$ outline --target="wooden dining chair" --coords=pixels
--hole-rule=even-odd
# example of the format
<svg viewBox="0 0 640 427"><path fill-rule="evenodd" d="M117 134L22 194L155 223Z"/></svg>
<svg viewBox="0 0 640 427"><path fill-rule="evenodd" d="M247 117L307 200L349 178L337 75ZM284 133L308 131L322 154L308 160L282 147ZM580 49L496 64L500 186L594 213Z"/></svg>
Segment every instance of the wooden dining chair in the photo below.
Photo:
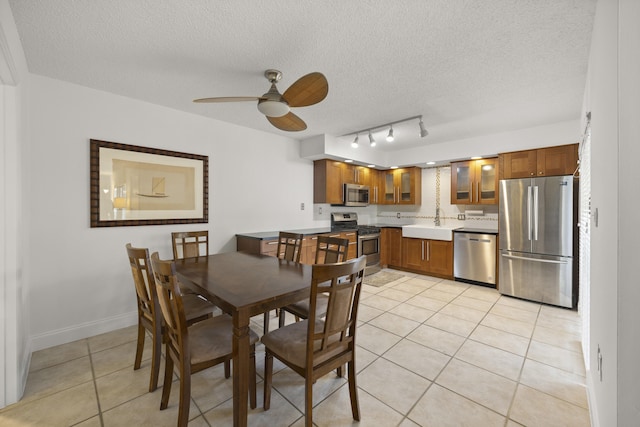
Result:
<svg viewBox="0 0 640 427"><path fill-rule="evenodd" d="M301 255L302 249L303 234L286 232L280 231L278 239L278 245L276 255L279 259L299 263ZM269 325L270 311L264 313L263 326L263 335L269 332ZM279 316L281 312L276 309L276 316Z"/></svg>
<svg viewBox="0 0 640 427"><path fill-rule="evenodd" d="M313 385L317 379L347 363L348 380L353 420L360 421L360 412L357 394L355 360L356 328L358 305L366 261L366 255L341 263L312 265L312 273L309 318L277 329L263 336L261 340L265 347L264 400L264 409L269 410L270 403L273 369L273 356L305 378L305 426L312 427ZM316 315L317 297L322 294L328 295L328 304L325 318Z"/></svg>
<svg viewBox="0 0 640 427"><path fill-rule="evenodd" d="M144 347L145 335L147 330L151 334L152 344L151 373L150 377L149 392L153 391L157 388L160 365L161 349L164 330L162 316L159 306L153 273L149 256L148 248L133 248L129 242L126 247L136 292L138 313L138 328L137 345L134 366L134 370L140 369ZM184 297L183 302L187 324L191 324L211 317L215 313L219 311L216 306L202 299L196 295L192 294ZM226 369L230 369L228 365Z"/></svg>
<svg viewBox="0 0 640 427"><path fill-rule="evenodd" d="M178 426L187 426L191 396L191 375L198 372L221 363L225 363L225 377L229 379L230 373L227 368L233 354L232 342L233 336L233 325L232 318L226 314L210 318L189 326L186 320L183 300L173 261L161 261L156 251L151 257L158 298L166 329L165 371L160 410L167 409L175 364L179 375L180 386ZM253 331L249 330L250 349L249 382L250 408L256 408L256 379L255 344L259 338Z"/></svg>
<svg viewBox="0 0 640 427"><path fill-rule="evenodd" d="M346 260L349 243L349 239L325 236L318 236L316 248L315 264L325 264L341 262ZM280 308L279 317L279 328L285 325L286 311L294 315L296 322L302 319L307 319L309 311L309 300L307 299ZM317 315L325 314L327 299L320 294L317 304Z"/></svg>
<svg viewBox="0 0 640 427"><path fill-rule="evenodd" d="M172 232L171 234L173 254L174 260L186 258L190 258L209 255L209 245L208 230L202 231Z"/></svg>

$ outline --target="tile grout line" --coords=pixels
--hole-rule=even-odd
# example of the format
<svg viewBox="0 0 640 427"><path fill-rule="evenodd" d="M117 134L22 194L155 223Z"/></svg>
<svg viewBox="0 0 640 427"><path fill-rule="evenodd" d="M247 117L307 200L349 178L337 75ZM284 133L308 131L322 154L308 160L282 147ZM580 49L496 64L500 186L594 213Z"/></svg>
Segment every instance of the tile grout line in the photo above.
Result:
<svg viewBox="0 0 640 427"><path fill-rule="evenodd" d="M100 399L97 387L96 377L95 372L92 355L90 344L88 338L86 342L87 345L88 355L90 363L92 376L92 380L96 397L96 401L98 408L98 414L101 427L104 427L103 413L101 408Z"/></svg>

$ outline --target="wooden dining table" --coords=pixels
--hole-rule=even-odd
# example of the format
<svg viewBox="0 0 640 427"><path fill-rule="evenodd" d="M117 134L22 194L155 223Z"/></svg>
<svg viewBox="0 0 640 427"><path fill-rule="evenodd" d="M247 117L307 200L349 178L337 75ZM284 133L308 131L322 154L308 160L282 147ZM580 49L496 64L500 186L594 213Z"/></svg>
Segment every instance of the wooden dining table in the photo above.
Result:
<svg viewBox="0 0 640 427"><path fill-rule="evenodd" d="M248 408L248 395L250 352L249 327L251 317L310 297L312 266L281 260L277 257L236 252L218 254L184 259L175 261L176 270L179 280L186 286L197 292L232 316L233 320L233 426L247 426Z"/></svg>

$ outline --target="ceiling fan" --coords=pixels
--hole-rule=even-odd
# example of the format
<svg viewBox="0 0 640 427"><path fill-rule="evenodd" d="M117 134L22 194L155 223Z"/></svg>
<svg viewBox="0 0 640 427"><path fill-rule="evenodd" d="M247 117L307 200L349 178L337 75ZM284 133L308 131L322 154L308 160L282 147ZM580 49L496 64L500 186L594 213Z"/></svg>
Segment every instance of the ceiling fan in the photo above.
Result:
<svg viewBox="0 0 640 427"><path fill-rule="evenodd" d="M258 101L257 107L259 111L265 115L270 123L277 128L286 131L301 131L307 128L306 122L290 111L291 107L303 107L313 105L320 102L328 95L328 82L324 75L318 72L310 73L300 78L295 82L281 95L275 85L282 78L282 74L279 70L269 69L264 72L264 75L271 84L269 91L261 96L255 97L246 96L234 97L217 97L196 99L192 102L201 103Z"/></svg>

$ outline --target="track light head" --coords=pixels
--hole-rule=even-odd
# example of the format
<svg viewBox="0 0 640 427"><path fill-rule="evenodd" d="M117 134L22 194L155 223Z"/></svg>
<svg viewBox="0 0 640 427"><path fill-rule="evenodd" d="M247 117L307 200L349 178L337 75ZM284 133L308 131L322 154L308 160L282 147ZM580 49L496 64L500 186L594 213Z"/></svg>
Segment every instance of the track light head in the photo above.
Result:
<svg viewBox="0 0 640 427"><path fill-rule="evenodd" d="M358 148L359 144L358 142L359 140L359 136L357 133L356 136L351 144L352 148Z"/></svg>
<svg viewBox="0 0 640 427"><path fill-rule="evenodd" d="M375 148L376 142L371 132L371 130L369 130L368 133L368 137L370 142L370 146Z"/></svg>
<svg viewBox="0 0 640 427"><path fill-rule="evenodd" d="M421 116L419 124L420 130L420 137L424 138L425 137L428 135L428 132L425 127Z"/></svg>
<svg viewBox="0 0 640 427"><path fill-rule="evenodd" d="M394 136L393 127L391 124L389 131L388 136L387 134L386 141L389 142L393 142L394 140Z"/></svg>

